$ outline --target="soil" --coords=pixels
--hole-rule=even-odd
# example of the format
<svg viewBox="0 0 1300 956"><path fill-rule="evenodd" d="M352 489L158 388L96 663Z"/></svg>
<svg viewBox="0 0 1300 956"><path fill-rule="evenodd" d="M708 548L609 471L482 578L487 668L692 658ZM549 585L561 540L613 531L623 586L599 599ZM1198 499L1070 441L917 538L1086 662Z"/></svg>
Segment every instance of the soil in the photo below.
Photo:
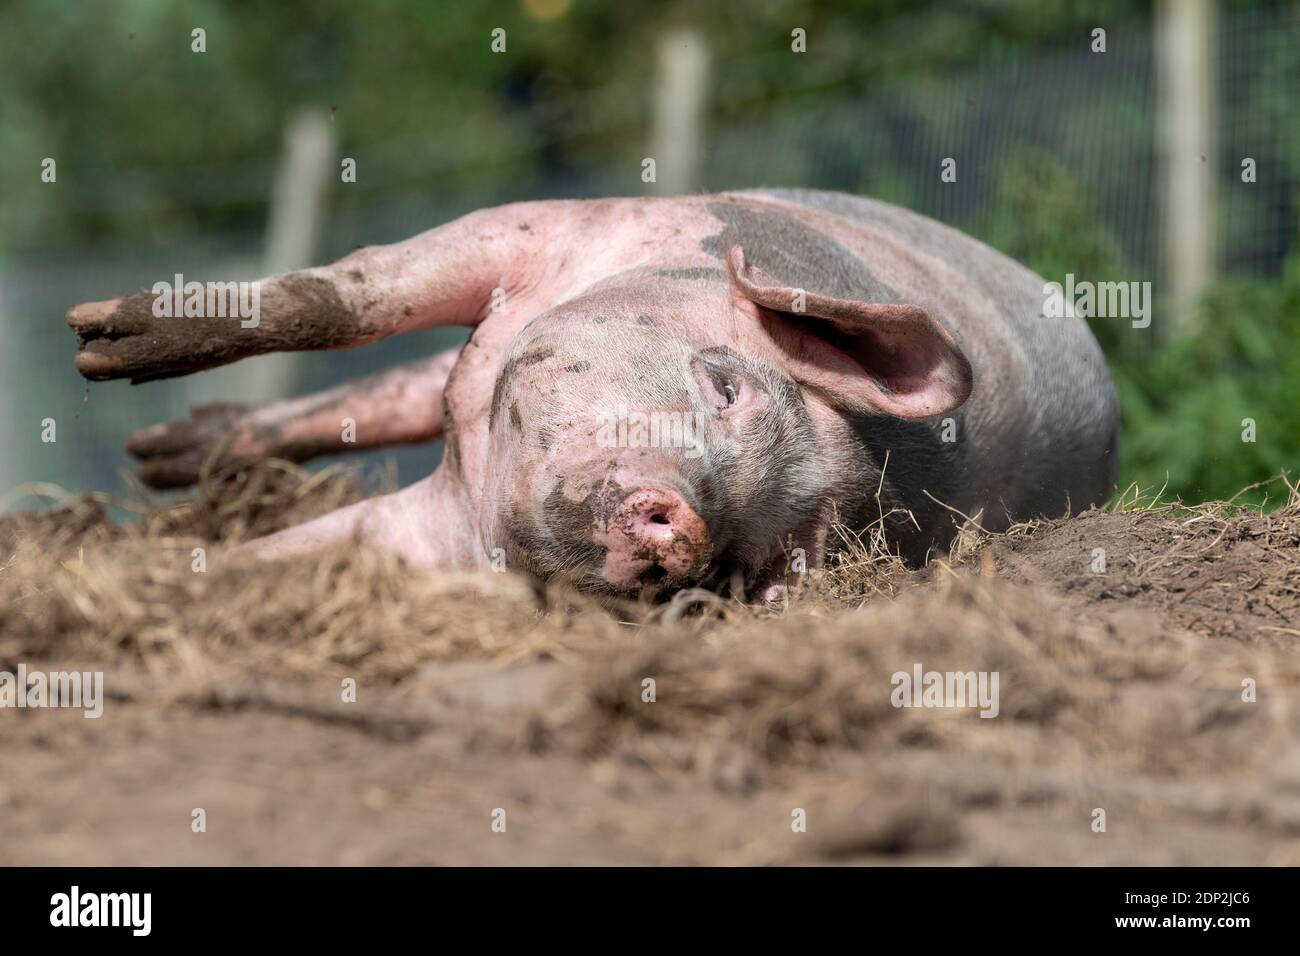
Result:
<svg viewBox="0 0 1300 956"><path fill-rule="evenodd" d="M165 506L136 502L137 520L111 522L100 494L0 520L0 670L103 670L104 716L85 720L80 710L0 709L0 864L1300 864L1300 499L1279 480L1282 506L1268 512L1219 503L1190 507L1125 501L1109 510L1018 526L1001 535L963 532L950 556L908 571L871 535L845 535L835 559L788 609L762 610L694 592L665 605L598 606L582 596L508 575L425 574L356 547L275 565L227 562L227 544L320 514L364 493L355 476L272 463L205 486L194 500ZM998 716L985 720L975 708L894 707L894 674L925 670L999 674Z"/></svg>

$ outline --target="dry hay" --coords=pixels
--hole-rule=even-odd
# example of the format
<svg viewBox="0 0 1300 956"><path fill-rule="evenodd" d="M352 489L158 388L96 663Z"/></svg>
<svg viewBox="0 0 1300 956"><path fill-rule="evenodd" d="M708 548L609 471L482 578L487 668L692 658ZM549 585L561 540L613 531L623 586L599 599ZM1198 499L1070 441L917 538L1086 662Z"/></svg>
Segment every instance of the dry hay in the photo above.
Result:
<svg viewBox="0 0 1300 956"><path fill-rule="evenodd" d="M420 747L449 734L439 760L464 767L466 785L534 766L536 801L553 799L558 781L586 780L597 808L611 801L607 828L638 834L689 802L700 818L676 840L652 839L651 862L761 862L868 859L913 854L948 862L1116 861L1293 862L1300 860L1300 755L1296 694L1300 678L1300 497L1279 478L1287 503L1269 512L1220 503L1192 507L1121 498L1114 508L985 535L972 518L949 556L917 572L901 565L876 529L842 530L835 557L788 610L765 610L695 591L666 605L605 608L560 587L543 588L508 574L426 574L364 549L340 549L313 558L253 566L225 562L226 544L328 511L365 493L355 475L332 469L314 476L275 462L205 486L194 500L164 505L130 502L138 521L111 522L100 495L0 520L0 670L40 663L108 671L114 701L177 722L260 712L345 724L397 747ZM997 671L1001 678L999 718L982 720L971 711L895 709L890 676L918 664L930 671ZM748 815L787 796L815 805L826 826L800 846L743 829ZM600 861L616 845L606 837L551 820L567 837L562 850L551 840L537 861ZM1142 839L1089 844L1088 813L1102 803L1144 826ZM371 693L361 716L330 703L346 676ZM425 861L404 843L382 861ZM488 861L484 848L466 845L460 862ZM206 548L207 571L192 571L193 548ZM1258 703L1241 699L1246 679L1258 686ZM1095 572L1097 548L1105 551L1106 572ZM654 681L655 703L643 700L647 678Z"/></svg>

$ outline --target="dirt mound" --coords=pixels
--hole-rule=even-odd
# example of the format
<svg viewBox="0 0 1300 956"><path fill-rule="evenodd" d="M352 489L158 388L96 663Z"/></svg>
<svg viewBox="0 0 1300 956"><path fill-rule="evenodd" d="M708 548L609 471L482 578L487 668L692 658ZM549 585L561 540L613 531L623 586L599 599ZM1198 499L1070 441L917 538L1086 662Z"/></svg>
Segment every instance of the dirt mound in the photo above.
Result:
<svg viewBox="0 0 1300 956"><path fill-rule="evenodd" d="M917 861L963 863L1300 863L1300 655L1300 498L1268 513L1227 505L1122 507L1013 528L1007 535L964 534L949 558L909 572L871 534L850 536L804 597L782 612L751 608L696 592L664 605L603 608L576 594L505 575L429 575L358 548L272 565L228 561L226 543L302 520L366 493L354 476L268 464L168 508L132 503L139 521L114 524L100 495L0 520L0 670L103 670L108 701L97 721L66 710L0 710L0 745L17 773L0 782L0 863L721 863ZM930 707L899 688L918 672L998 679L995 706ZM203 809L207 832L193 830L195 809Z"/></svg>
<svg viewBox="0 0 1300 956"><path fill-rule="evenodd" d="M1104 613L1117 602L1149 609L1200 636L1291 644L1300 634L1300 523L1294 504L1275 512L1261 514L1216 503L1193 508L1169 507L1116 512L1089 512L1074 519L1040 524L1029 533L1006 535L992 543L998 574L1008 580L1045 587L1066 596L1072 606L1089 618L1088 609L1099 606ZM1105 572L1093 570L1104 557Z"/></svg>

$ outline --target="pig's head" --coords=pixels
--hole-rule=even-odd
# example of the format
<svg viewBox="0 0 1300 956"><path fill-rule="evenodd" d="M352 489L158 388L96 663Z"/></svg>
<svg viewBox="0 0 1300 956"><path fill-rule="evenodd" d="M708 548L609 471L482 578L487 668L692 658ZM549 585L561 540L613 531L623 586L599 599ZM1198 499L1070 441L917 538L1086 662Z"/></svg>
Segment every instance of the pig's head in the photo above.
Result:
<svg viewBox="0 0 1300 956"><path fill-rule="evenodd" d="M819 562L833 514L871 496L875 488L862 487L869 454L853 422L865 415L917 419L943 414L964 402L972 387L970 366L948 333L921 308L840 300L777 284L747 263L738 245L722 269L637 270L622 274L533 320L514 338L495 386L491 409L489 471L481 521L486 548L504 547L508 564L547 578L565 578L590 591L628 595L696 585L729 585L750 598L773 598L784 580L791 553L802 548L810 567Z"/></svg>

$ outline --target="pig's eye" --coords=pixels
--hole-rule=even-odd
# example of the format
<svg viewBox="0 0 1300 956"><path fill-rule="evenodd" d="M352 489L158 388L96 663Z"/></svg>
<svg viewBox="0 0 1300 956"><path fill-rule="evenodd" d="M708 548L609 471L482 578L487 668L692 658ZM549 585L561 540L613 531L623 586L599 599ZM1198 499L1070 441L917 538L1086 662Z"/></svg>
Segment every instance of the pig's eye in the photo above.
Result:
<svg viewBox="0 0 1300 956"><path fill-rule="evenodd" d="M702 398L718 412L737 410L750 405L755 396L754 386L747 375L738 367L741 359L724 346L705 350L692 363Z"/></svg>
<svg viewBox="0 0 1300 956"><path fill-rule="evenodd" d="M705 394L711 398L715 407L721 409L735 406L739 400L741 389L740 385L720 371L715 369L709 369L707 373L708 387Z"/></svg>

